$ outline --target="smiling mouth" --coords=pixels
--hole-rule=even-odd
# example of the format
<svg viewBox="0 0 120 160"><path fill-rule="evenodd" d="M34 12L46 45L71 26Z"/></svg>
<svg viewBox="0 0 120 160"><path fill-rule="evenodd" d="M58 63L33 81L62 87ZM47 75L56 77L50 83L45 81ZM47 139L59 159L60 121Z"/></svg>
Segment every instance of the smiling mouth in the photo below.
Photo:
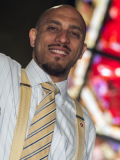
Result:
<svg viewBox="0 0 120 160"><path fill-rule="evenodd" d="M66 55L68 54L64 51L56 50L51 50L50 48L50 51L61 55Z"/></svg>

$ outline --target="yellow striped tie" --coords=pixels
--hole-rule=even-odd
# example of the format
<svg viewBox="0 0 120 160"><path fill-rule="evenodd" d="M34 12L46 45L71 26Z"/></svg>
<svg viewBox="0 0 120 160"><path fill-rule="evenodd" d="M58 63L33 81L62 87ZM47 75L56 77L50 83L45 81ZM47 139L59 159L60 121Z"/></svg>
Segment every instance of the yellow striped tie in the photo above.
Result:
<svg viewBox="0 0 120 160"><path fill-rule="evenodd" d="M48 82L40 84L46 93L45 98L44 96L41 102L37 108L31 124L27 139L26 139L25 143L20 160L28 160L26 159L33 160L47 160L51 143L53 134L55 121L56 117L56 108L55 99L55 95L59 93L59 90L56 85L52 82Z"/></svg>

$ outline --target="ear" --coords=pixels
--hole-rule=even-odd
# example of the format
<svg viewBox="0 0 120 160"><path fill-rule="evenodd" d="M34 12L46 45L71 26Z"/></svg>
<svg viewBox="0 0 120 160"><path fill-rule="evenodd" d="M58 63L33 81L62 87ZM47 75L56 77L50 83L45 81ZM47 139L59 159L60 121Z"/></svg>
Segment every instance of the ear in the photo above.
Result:
<svg viewBox="0 0 120 160"><path fill-rule="evenodd" d="M37 33L37 30L34 28L32 28L29 33L30 43L31 47L34 47Z"/></svg>
<svg viewBox="0 0 120 160"><path fill-rule="evenodd" d="M87 44L85 43L84 43L82 51L80 55L79 59L81 59L83 55L87 48Z"/></svg>

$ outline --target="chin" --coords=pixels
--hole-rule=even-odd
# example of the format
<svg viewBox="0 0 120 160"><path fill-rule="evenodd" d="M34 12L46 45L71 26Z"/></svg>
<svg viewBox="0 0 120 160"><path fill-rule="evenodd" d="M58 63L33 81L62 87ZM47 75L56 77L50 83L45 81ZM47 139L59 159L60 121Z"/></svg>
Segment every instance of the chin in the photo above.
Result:
<svg viewBox="0 0 120 160"><path fill-rule="evenodd" d="M63 68L60 64L53 62L51 63L42 64L42 67L45 72L52 76L57 76L58 77L62 75L65 75L66 73L66 68Z"/></svg>

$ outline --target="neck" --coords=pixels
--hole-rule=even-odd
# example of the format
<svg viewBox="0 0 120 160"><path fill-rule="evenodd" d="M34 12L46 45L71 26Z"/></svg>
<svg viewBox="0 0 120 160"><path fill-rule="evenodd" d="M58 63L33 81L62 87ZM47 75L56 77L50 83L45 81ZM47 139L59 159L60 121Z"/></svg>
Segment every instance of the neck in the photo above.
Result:
<svg viewBox="0 0 120 160"><path fill-rule="evenodd" d="M66 80L67 80L68 76L69 75L63 76L58 77L49 75L53 82L55 83L60 82Z"/></svg>

